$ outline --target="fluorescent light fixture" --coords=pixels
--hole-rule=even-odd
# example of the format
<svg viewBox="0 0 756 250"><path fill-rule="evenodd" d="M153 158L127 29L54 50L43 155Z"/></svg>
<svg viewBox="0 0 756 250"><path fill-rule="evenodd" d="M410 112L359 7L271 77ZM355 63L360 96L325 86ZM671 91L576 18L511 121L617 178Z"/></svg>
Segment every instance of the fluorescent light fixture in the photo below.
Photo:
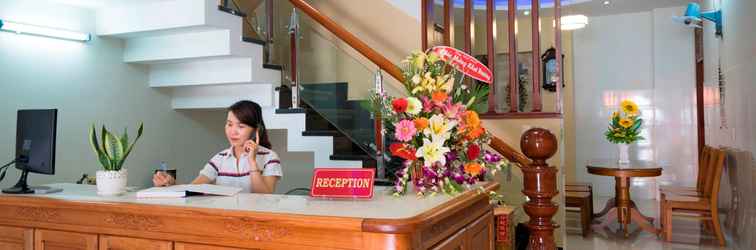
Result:
<svg viewBox="0 0 756 250"><path fill-rule="evenodd" d="M91 36L89 33L85 33L54 28L21 23L13 22L4 20L0 20L0 30L2 31L11 32L19 34L27 34L60 39L84 42L91 40Z"/></svg>
<svg viewBox="0 0 756 250"><path fill-rule="evenodd" d="M604 0L603 5L609 5L610 3L610 1L605 1Z"/></svg>
<svg viewBox="0 0 756 250"><path fill-rule="evenodd" d="M584 15L568 15L570 16L565 16L561 17L561 30L574 30L584 28L588 23L588 17Z"/></svg>

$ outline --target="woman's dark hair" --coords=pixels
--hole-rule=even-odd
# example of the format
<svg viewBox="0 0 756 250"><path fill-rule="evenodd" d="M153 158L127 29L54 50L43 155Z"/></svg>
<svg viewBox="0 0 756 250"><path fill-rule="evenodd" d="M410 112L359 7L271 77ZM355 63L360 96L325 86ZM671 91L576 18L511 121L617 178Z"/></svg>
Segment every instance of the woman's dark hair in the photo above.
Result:
<svg viewBox="0 0 756 250"><path fill-rule="evenodd" d="M241 123L254 128L259 131L259 145L271 149L272 147L268 137L265 125L263 119L261 106L255 102L246 100L236 102L227 109L234 114Z"/></svg>

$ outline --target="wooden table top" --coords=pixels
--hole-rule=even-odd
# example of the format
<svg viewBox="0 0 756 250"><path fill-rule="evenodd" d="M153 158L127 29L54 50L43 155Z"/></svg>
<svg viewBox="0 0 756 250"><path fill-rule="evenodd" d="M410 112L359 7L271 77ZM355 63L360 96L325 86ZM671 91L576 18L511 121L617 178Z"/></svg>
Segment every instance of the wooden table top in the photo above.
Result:
<svg viewBox="0 0 756 250"><path fill-rule="evenodd" d="M590 174L617 177L653 177L660 176L662 172L662 168L657 163L649 161L631 161L627 164L619 164L616 159L592 159L587 165L587 169Z"/></svg>

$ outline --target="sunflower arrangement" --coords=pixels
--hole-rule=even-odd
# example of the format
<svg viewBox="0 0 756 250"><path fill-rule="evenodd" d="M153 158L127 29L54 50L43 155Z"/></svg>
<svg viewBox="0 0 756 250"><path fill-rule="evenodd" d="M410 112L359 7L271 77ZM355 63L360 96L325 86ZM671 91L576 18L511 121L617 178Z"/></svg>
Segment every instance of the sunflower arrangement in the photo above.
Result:
<svg viewBox="0 0 756 250"><path fill-rule="evenodd" d="M640 129L642 125L643 121L640 117L640 112L636 103L631 100L622 100L620 111L613 112L610 121L609 126L604 135L605 135L608 141L615 144L631 144L637 141L645 139L640 134Z"/></svg>
<svg viewBox="0 0 756 250"><path fill-rule="evenodd" d="M428 52L414 52L402 62L403 66L402 70L406 80L403 84L410 96L404 97L391 97L381 93L372 93L370 100L374 111L379 112L385 125L385 133L394 140L389 147L391 155L402 159L403 163L396 173L394 195L405 195L411 184L418 196L433 195L437 193L454 194L469 189L485 176L508 167L510 163L499 155L483 148L490 141L491 135L482 125L478 113L474 109L487 93L488 88L465 86L458 72L433 51Z"/></svg>

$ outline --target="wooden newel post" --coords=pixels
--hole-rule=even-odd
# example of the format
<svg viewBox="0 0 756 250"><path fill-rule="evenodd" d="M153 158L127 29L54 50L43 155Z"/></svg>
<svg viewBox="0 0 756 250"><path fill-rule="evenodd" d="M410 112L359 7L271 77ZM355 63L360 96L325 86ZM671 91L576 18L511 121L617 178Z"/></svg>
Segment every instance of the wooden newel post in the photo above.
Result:
<svg viewBox="0 0 756 250"><path fill-rule="evenodd" d="M521 167L524 177L524 185L523 194L529 197L529 201L524 205L524 209L530 218L528 225L530 232L530 236L528 245L528 249L549 250L556 249L554 238L554 230L557 226L552 220L553 215L557 212L559 206L555 203L551 199L559 193L556 186L557 181L556 174L558 170L554 167L547 166L546 160L553 156L557 150L557 139L552 133L545 129L541 128L533 128L525 132L521 138L521 148L523 153L533 161L530 165Z"/></svg>

